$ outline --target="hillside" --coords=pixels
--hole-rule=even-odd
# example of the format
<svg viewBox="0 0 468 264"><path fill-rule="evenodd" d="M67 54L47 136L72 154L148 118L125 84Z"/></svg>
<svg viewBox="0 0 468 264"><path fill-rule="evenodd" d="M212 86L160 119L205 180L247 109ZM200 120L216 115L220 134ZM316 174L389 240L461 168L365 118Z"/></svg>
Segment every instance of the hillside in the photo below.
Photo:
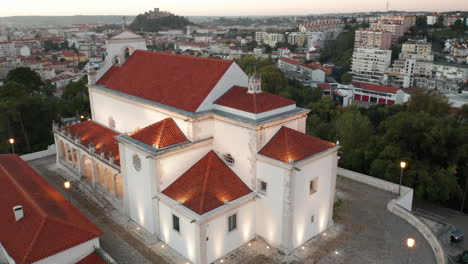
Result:
<svg viewBox="0 0 468 264"><path fill-rule="evenodd" d="M123 15L113 15L105 16L107 15L91 16L84 16L78 15L76 16L20 16L4 17L0 17L0 24L14 25L23 26L36 26L59 25L84 24L122 24L123 20L122 19ZM129 21L133 20L135 16L126 16Z"/></svg>
<svg viewBox="0 0 468 264"><path fill-rule="evenodd" d="M168 16L153 18L147 14L140 14L134 20L129 27L132 30L136 31L155 32L162 30L175 29L184 29L188 25L193 25L190 21L184 17L171 14L167 15Z"/></svg>

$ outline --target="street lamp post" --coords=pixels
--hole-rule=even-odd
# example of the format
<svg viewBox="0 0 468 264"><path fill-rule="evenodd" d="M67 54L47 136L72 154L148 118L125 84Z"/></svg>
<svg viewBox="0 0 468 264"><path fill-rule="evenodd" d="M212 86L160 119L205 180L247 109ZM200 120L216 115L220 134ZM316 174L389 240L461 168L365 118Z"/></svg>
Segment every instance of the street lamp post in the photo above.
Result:
<svg viewBox="0 0 468 264"><path fill-rule="evenodd" d="M71 187L71 182L69 181L65 181L64 184L64 186L68 200L71 202L69 191L68 191Z"/></svg>
<svg viewBox="0 0 468 264"><path fill-rule="evenodd" d="M398 192L400 196L401 194L401 188L402 184L403 172L407 165L408 164L404 161L401 161L400 164L401 172L400 176L399 191L400 192Z"/></svg>
<svg viewBox="0 0 468 264"><path fill-rule="evenodd" d="M12 148L12 152L15 153L14 142L15 144L15 139L14 138L10 138L9 141L10 144Z"/></svg>
<svg viewBox="0 0 468 264"><path fill-rule="evenodd" d="M416 242L415 239L411 238L408 238L406 241L406 246L408 247L407 262L408 263L409 263L410 257L410 252L411 248L413 248L414 247Z"/></svg>
<svg viewBox="0 0 468 264"><path fill-rule="evenodd" d="M468 173L467 175L465 187L464 193L462 198L462 202L460 211L463 213L465 201L466 197L468 193L467 194L468 188ZM468 163L466 165L468 170Z"/></svg>

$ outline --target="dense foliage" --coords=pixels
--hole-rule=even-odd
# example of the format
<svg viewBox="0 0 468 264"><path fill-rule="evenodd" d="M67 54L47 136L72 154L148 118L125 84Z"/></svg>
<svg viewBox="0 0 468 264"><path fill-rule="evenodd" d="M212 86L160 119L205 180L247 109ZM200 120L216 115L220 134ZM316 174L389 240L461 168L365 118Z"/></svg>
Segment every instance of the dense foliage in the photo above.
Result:
<svg viewBox="0 0 468 264"><path fill-rule="evenodd" d="M66 87L62 98L54 96L55 91L55 87L48 82L43 83L37 73L28 68L17 68L9 72L4 85L0 87L0 153L8 153L12 151L11 146L8 142L9 138L15 138L15 152L21 154L44 150L48 145L53 144L52 125L53 121L60 121L62 117L68 117L77 115L78 113L89 117L89 101L85 78L77 82L72 82Z"/></svg>
<svg viewBox="0 0 468 264"><path fill-rule="evenodd" d="M174 15L170 15L165 17L152 19L148 15L144 15L140 14L135 19L128 28L134 31L157 32L161 30L176 29L184 29L188 25L192 24L190 21L183 17Z"/></svg>

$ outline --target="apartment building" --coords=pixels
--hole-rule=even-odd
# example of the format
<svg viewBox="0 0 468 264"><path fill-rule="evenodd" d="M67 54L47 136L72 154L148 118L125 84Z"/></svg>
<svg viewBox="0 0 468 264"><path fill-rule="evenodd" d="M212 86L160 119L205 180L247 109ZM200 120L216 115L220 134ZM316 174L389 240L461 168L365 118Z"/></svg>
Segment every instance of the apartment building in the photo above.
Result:
<svg viewBox="0 0 468 264"><path fill-rule="evenodd" d="M381 49L386 50L391 48L392 40L392 33L390 32L379 30L364 29L360 29L355 32L355 43L354 48L370 48Z"/></svg>
<svg viewBox="0 0 468 264"><path fill-rule="evenodd" d="M434 62L433 67L432 73L433 73L431 80L429 82L429 88L441 90L448 90L457 91L464 83L468 81L468 65L453 64L449 63L441 62Z"/></svg>
<svg viewBox="0 0 468 264"><path fill-rule="evenodd" d="M313 21L315 22L306 23L299 25L299 31L302 32L324 31L338 31L343 30L345 24L342 20L338 19L330 19L332 20Z"/></svg>
<svg viewBox="0 0 468 264"><path fill-rule="evenodd" d="M391 57L392 51L388 50L372 49L358 48L354 50L352 61L352 67L353 81L365 82L378 84L382 82L385 73L387 69L391 62Z"/></svg>
<svg viewBox="0 0 468 264"><path fill-rule="evenodd" d="M305 33L303 32L290 32L287 37L287 41L289 44L303 46L306 42L307 44L308 37L309 36Z"/></svg>
<svg viewBox="0 0 468 264"><path fill-rule="evenodd" d="M12 42L0 42L0 57L11 57L16 56L16 48L14 43Z"/></svg>
<svg viewBox="0 0 468 264"><path fill-rule="evenodd" d="M392 67L388 69L384 77L384 82L385 84L397 87L406 88L415 86L420 87L429 87L429 80L432 75L434 56L432 52L431 44L425 41L411 41L403 44L399 59L395 60Z"/></svg>
<svg viewBox="0 0 468 264"><path fill-rule="evenodd" d="M277 42L283 42L285 41L285 37L284 34L276 33L271 33L265 32L261 31L263 32L256 32L255 37L256 41L259 43L263 43L267 44L271 46L275 46Z"/></svg>

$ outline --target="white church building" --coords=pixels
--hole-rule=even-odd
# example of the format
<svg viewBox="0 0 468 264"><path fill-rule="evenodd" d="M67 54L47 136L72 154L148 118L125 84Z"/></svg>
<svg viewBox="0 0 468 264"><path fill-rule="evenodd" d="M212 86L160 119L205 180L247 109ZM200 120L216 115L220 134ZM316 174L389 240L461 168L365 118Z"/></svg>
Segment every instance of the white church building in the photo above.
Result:
<svg viewBox="0 0 468 264"><path fill-rule="evenodd" d="M332 223L332 217L339 146L305 134L307 114L309 110L297 107L294 101L261 91L261 79L255 75L249 78L235 62L231 61L146 51L144 38L126 31L107 41L107 64L98 72L89 69L89 92L92 118L87 121L54 128L57 151L57 165L71 172L73 177L104 197L109 202L149 232L155 235L191 262L198 264L212 263L256 237L261 237L272 246L288 254L311 238L329 228Z"/></svg>

